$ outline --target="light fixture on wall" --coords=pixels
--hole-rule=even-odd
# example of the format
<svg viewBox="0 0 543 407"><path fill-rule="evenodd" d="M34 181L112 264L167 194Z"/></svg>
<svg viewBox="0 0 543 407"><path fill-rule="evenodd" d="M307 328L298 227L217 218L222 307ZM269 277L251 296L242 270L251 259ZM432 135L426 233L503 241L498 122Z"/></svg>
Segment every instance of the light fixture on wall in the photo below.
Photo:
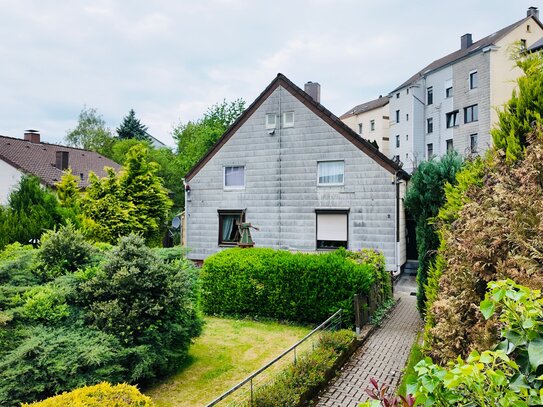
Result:
<svg viewBox="0 0 543 407"><path fill-rule="evenodd" d="M268 131L269 135L274 135L275 133L275 129L270 130L269 133Z"/></svg>

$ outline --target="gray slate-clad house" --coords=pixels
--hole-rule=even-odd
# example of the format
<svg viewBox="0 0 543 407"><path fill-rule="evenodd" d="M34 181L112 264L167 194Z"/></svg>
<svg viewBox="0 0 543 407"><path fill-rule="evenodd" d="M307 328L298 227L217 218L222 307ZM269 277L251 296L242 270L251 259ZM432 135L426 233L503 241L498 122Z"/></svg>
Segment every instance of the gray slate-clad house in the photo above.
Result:
<svg viewBox="0 0 543 407"><path fill-rule="evenodd" d="M359 136L319 103L320 85L313 83L306 84L307 94L282 74L278 75L227 131L185 178L186 244L191 259L202 260L218 251L235 245L238 238L236 222L242 220L260 228L251 232L257 246L308 252L344 247L350 250L369 248L381 250L385 254L388 270L398 271L406 261L406 240L403 198L409 176L396 164Z"/></svg>

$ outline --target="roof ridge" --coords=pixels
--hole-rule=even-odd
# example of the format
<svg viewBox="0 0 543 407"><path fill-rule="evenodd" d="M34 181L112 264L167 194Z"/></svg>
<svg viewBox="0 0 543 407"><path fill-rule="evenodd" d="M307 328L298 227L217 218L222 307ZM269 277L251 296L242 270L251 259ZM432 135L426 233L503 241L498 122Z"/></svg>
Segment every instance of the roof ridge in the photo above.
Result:
<svg viewBox="0 0 543 407"><path fill-rule="evenodd" d="M101 157L106 158L111 160L111 159L95 151L83 149L83 148L68 146L60 144L57 144L41 141L39 143L35 143L28 140L23 139L9 136L0 135L1 138L4 138L21 142L25 142L34 145L39 145L37 144L43 145L54 146L69 149L75 150L82 151L99 155Z"/></svg>

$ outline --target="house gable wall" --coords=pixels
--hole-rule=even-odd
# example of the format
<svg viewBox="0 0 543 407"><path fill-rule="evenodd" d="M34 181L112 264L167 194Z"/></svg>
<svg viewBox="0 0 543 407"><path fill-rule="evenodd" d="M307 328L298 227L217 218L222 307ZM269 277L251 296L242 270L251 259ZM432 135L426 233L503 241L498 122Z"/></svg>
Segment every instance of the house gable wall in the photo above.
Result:
<svg viewBox="0 0 543 407"><path fill-rule="evenodd" d="M189 258L202 259L222 249L218 244L218 209L246 209L246 220L261 229L252 233L257 246L302 251L314 251L316 247L316 208L348 208L349 249L374 248L384 251L387 261L387 268L394 269L395 243L395 197L394 176L335 130L283 87L279 85L225 143L189 181L190 191L187 204L187 244L190 250ZM317 187L317 162L323 160L345 160L345 182L343 186L329 187ZM223 167L233 165L245 165L245 188L241 190L223 190ZM272 136L265 127L266 113L280 114L288 111L294 111L294 127L277 129Z"/></svg>
<svg viewBox="0 0 543 407"><path fill-rule="evenodd" d="M3 174L0 178L0 205L6 205L8 202L9 195L18 184L23 175L20 171L4 161L0 159L0 174Z"/></svg>

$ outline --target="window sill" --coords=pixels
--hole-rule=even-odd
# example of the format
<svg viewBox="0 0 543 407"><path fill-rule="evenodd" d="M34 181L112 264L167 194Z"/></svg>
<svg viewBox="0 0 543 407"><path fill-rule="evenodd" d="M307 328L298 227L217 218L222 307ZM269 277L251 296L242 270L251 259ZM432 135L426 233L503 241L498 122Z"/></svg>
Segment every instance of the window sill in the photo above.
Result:
<svg viewBox="0 0 543 407"><path fill-rule="evenodd" d="M219 242L218 247L237 247L237 243L220 243Z"/></svg>
<svg viewBox="0 0 543 407"><path fill-rule="evenodd" d="M226 191L240 191L245 190L245 187L223 187L223 190Z"/></svg>
<svg viewBox="0 0 543 407"><path fill-rule="evenodd" d="M318 187L342 187L346 185L343 183L339 184L317 184Z"/></svg>

